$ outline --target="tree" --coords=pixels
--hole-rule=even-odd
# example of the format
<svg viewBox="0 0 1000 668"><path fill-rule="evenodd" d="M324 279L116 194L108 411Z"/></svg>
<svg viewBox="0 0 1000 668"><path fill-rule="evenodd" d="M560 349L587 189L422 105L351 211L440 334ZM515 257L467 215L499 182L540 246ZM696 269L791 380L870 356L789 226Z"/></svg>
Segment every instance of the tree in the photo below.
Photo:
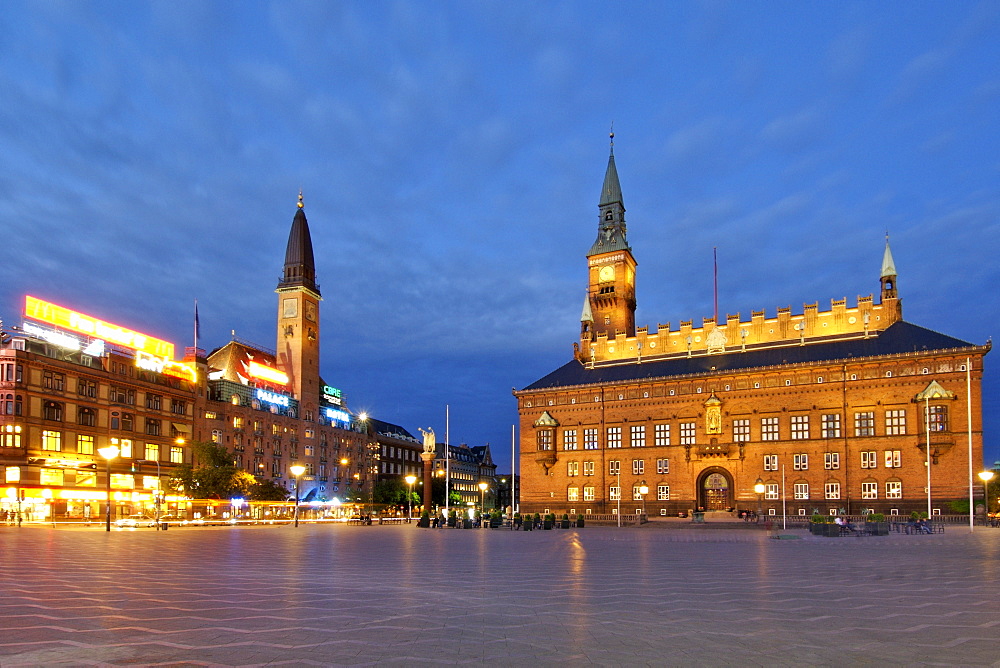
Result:
<svg viewBox="0 0 1000 668"><path fill-rule="evenodd" d="M173 489L182 491L192 498L210 498L227 499L239 497L246 498L257 481L251 474L235 466L232 456L224 447L216 443L195 441L190 444L193 452L193 463L180 465L174 471L168 484Z"/></svg>
<svg viewBox="0 0 1000 668"><path fill-rule="evenodd" d="M286 501L290 496L286 488L269 479L262 480L257 480L253 486L249 490L247 499L258 501Z"/></svg>

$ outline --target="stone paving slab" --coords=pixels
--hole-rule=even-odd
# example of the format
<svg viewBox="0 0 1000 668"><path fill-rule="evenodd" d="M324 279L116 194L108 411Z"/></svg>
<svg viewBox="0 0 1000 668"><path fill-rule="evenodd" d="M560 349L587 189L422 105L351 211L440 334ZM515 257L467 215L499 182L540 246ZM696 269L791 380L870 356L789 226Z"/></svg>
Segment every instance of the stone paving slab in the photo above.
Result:
<svg viewBox="0 0 1000 668"><path fill-rule="evenodd" d="M550 531L418 529L414 526L287 526L112 530L94 527L0 527L0 666L104 665L317 666L484 664L508 666L569 664L687 666L1000 665L998 594L1000 529L957 527L945 534L831 539L788 530L802 540L769 540L764 531L593 527Z"/></svg>

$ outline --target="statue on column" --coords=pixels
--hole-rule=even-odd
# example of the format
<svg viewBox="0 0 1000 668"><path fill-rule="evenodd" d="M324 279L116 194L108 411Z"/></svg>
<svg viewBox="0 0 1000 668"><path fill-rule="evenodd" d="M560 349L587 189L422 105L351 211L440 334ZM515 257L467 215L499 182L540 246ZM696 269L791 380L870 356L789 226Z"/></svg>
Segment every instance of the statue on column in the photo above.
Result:
<svg viewBox="0 0 1000 668"><path fill-rule="evenodd" d="M432 428L422 429L424 428L417 428L423 435L424 453L436 453L436 438L435 433Z"/></svg>

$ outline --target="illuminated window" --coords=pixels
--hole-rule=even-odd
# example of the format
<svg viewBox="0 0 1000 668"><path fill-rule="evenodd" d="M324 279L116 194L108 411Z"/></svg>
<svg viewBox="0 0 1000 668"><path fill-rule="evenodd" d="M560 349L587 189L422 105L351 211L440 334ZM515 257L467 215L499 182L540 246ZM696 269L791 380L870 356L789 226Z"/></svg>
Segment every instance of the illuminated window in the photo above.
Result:
<svg viewBox="0 0 1000 668"><path fill-rule="evenodd" d="M593 476L595 473L595 466L593 461L587 461L583 463L583 476Z"/></svg>
<svg viewBox="0 0 1000 668"><path fill-rule="evenodd" d="M591 486L587 486L583 488L583 501L591 501L595 500L595 487Z"/></svg>
<svg viewBox="0 0 1000 668"><path fill-rule="evenodd" d="M145 455L144 457L146 460L157 461L159 460L159 447L157 444L145 443Z"/></svg>
<svg viewBox="0 0 1000 668"><path fill-rule="evenodd" d="M768 500L775 500L779 499L779 483L765 483L765 489L764 498Z"/></svg>
<svg viewBox="0 0 1000 668"><path fill-rule="evenodd" d="M62 486L64 483L63 469L47 468L41 468L39 480L42 485Z"/></svg>
<svg viewBox="0 0 1000 668"><path fill-rule="evenodd" d="M646 429L644 425L634 425L630 427L631 437L631 447L644 447L646 444Z"/></svg>
<svg viewBox="0 0 1000 668"><path fill-rule="evenodd" d="M835 470L840 468L839 456L839 452L828 452L824 454L824 468L827 470Z"/></svg>
<svg viewBox="0 0 1000 668"><path fill-rule="evenodd" d="M808 470L808 455L803 453L799 453L797 454L793 454L793 470L799 471L800 470Z"/></svg>
<svg viewBox="0 0 1000 668"><path fill-rule="evenodd" d="M213 411L206 411L204 415L205 419L217 419L217 413Z"/></svg>
<svg viewBox="0 0 1000 668"><path fill-rule="evenodd" d="M878 498L877 492L878 488L878 482L862 482L862 499L869 500Z"/></svg>
<svg viewBox="0 0 1000 668"><path fill-rule="evenodd" d="M948 431L948 416L947 407L943 405L930 405L926 410L925 416L928 421L929 427L929 431L934 432Z"/></svg>
<svg viewBox="0 0 1000 668"><path fill-rule="evenodd" d="M791 416L791 436L792 440L803 440L809 438L809 416L806 415Z"/></svg>
<svg viewBox="0 0 1000 668"><path fill-rule="evenodd" d="M620 491L620 487L616 486L611 486L609 489L609 500L614 501L620 500L621 496Z"/></svg>
<svg viewBox="0 0 1000 668"><path fill-rule="evenodd" d="M120 456L123 458L130 458L133 456L132 452L133 448L132 447L133 443L131 439L119 439L117 444L119 445L120 451ZM116 439L112 439L112 444L115 444Z"/></svg>
<svg viewBox="0 0 1000 668"><path fill-rule="evenodd" d="M840 482L827 482L824 487L825 499L828 500L840 500Z"/></svg>
<svg viewBox="0 0 1000 668"><path fill-rule="evenodd" d="M594 450L598 449L598 430L594 427L589 429L584 429L584 450Z"/></svg>
<svg viewBox="0 0 1000 668"><path fill-rule="evenodd" d="M580 500L579 495L579 488L574 486L575 487L567 487L567 501L574 502Z"/></svg>
<svg viewBox="0 0 1000 668"><path fill-rule="evenodd" d="M874 424L874 412L860 412L855 414L855 437L870 437L875 435Z"/></svg>
<svg viewBox="0 0 1000 668"><path fill-rule="evenodd" d="M111 474L111 487L119 489L133 489L135 484L134 476L130 474Z"/></svg>
<svg viewBox="0 0 1000 668"><path fill-rule="evenodd" d="M621 427L607 427L607 447L610 449L622 447L622 431Z"/></svg>
<svg viewBox="0 0 1000 668"><path fill-rule="evenodd" d="M657 500L664 501L670 499L669 489L669 485L657 485Z"/></svg>
<svg viewBox="0 0 1000 668"><path fill-rule="evenodd" d="M656 460L657 472L659 474L669 474L669 459L665 458L659 458Z"/></svg>
<svg viewBox="0 0 1000 668"><path fill-rule="evenodd" d="M656 424L654 428L654 440L655 446L661 447L670 445L670 441L671 437L670 432L670 424Z"/></svg>
<svg viewBox="0 0 1000 668"><path fill-rule="evenodd" d="M795 483L793 487L793 492L795 500L809 500L809 487L808 483Z"/></svg>
<svg viewBox="0 0 1000 668"><path fill-rule="evenodd" d="M42 449L49 451L62 451L61 442L62 433L58 431L44 430L42 433Z"/></svg>
<svg viewBox="0 0 1000 668"><path fill-rule="evenodd" d="M696 441L696 422L681 422L679 431L680 445L694 445Z"/></svg>
<svg viewBox="0 0 1000 668"><path fill-rule="evenodd" d="M775 441L779 440L779 417L768 417L761 419L761 441Z"/></svg>
<svg viewBox="0 0 1000 668"><path fill-rule="evenodd" d="M14 482L19 482L21 478L20 473L20 467L14 466L5 467L5 482L9 483Z"/></svg>
<svg viewBox="0 0 1000 668"><path fill-rule="evenodd" d="M0 447L4 447L17 448L21 447L21 426L8 424L3 426L3 428L0 432Z"/></svg>
<svg viewBox="0 0 1000 668"><path fill-rule="evenodd" d="M575 476L579 475L579 462L567 462L567 476Z"/></svg>
<svg viewBox="0 0 1000 668"><path fill-rule="evenodd" d="M222 430L216 429L212 431L211 437L211 441L217 444L222 442L222 437L223 433Z"/></svg>
<svg viewBox="0 0 1000 668"><path fill-rule="evenodd" d="M632 500L636 501L640 501L644 498L641 492L641 485L634 485L632 489Z"/></svg>
<svg viewBox="0 0 1000 668"><path fill-rule="evenodd" d="M778 471L778 455L774 454L763 455L763 465L765 471Z"/></svg>
<svg viewBox="0 0 1000 668"><path fill-rule="evenodd" d="M888 450L884 452L884 460L886 468L901 468L901 450Z"/></svg>
<svg viewBox="0 0 1000 668"><path fill-rule="evenodd" d="M735 442L742 443L750 442L751 438L750 423L750 419L739 419L733 421L733 438Z"/></svg>
<svg viewBox="0 0 1000 668"><path fill-rule="evenodd" d="M860 453L861 457L861 469L872 469L877 468L877 459L875 451L863 451Z"/></svg>
<svg viewBox="0 0 1000 668"><path fill-rule="evenodd" d="M644 473L644 460L640 459L632 459L632 469L633 475L640 475Z"/></svg>
<svg viewBox="0 0 1000 668"><path fill-rule="evenodd" d="M616 476L620 474L620 461L616 460L609 460L609 475L613 475Z"/></svg>
<svg viewBox="0 0 1000 668"><path fill-rule="evenodd" d="M821 438L841 438L841 416L838 414L825 414L821 416Z"/></svg>
<svg viewBox="0 0 1000 668"><path fill-rule="evenodd" d="M906 431L906 415L905 410L899 409L885 411L885 419L886 435L905 435Z"/></svg>
<svg viewBox="0 0 1000 668"><path fill-rule="evenodd" d="M902 485L901 481L890 481L885 484L886 492L885 497L888 499L897 499L902 498Z"/></svg>
<svg viewBox="0 0 1000 668"><path fill-rule="evenodd" d="M96 487L97 483L97 475L96 471L91 471L77 470L75 474L75 485L78 487Z"/></svg>
<svg viewBox="0 0 1000 668"><path fill-rule="evenodd" d="M577 430L564 430L563 435L563 449L569 451L573 451L577 449Z"/></svg>
<svg viewBox="0 0 1000 668"><path fill-rule="evenodd" d="M81 454L88 454L93 455L95 452L95 445L94 436L90 435L81 435L83 434L77 436L77 452Z"/></svg>
<svg viewBox="0 0 1000 668"><path fill-rule="evenodd" d="M540 451L545 451L552 450L553 430L549 429L539 429L537 432L537 449Z"/></svg>

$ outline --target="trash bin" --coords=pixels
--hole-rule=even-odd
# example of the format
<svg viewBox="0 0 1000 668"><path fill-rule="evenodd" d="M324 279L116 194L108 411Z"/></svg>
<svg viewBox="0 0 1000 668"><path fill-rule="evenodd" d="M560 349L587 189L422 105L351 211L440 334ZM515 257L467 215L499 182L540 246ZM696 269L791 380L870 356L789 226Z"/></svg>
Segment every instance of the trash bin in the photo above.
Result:
<svg viewBox="0 0 1000 668"><path fill-rule="evenodd" d="M161 530L165 531L168 530L168 526L169 526L168 522L162 522L161 525Z"/></svg>
<svg viewBox="0 0 1000 668"><path fill-rule="evenodd" d="M692 514L692 521L695 523L704 523L704 517L705 513L700 511L694 511Z"/></svg>

